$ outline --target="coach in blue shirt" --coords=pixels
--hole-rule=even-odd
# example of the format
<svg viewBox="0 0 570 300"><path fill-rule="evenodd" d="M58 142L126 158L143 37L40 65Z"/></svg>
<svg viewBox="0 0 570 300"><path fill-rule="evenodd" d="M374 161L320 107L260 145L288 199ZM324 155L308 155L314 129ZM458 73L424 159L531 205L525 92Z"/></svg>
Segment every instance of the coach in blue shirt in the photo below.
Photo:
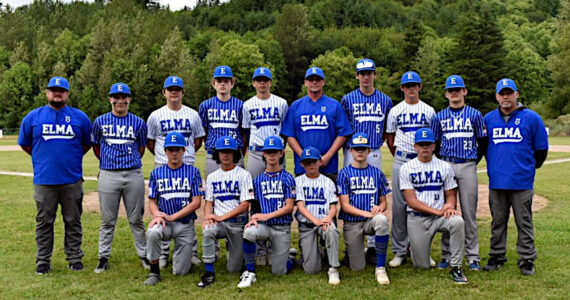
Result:
<svg viewBox="0 0 570 300"><path fill-rule="evenodd" d="M287 141L294 152L295 169L294 171L296 176L302 174L306 171L300 164L300 156L304 148L311 146L316 147L323 154L321 160L321 172L335 181L338 173L338 151L346 141L348 136L353 132L346 115L341 105L338 101L323 94L323 88L325 84L325 76L323 70L317 67L311 67L306 71L305 78L305 86L307 87L308 95L295 101L291 106L286 116L281 131L281 135L287 137Z"/></svg>
<svg viewBox="0 0 570 300"><path fill-rule="evenodd" d="M82 258L84 254L81 249L82 239L82 231L81 222L83 191L82 186L82 157L90 148L91 122L84 112L66 105L69 95L69 82L63 77L54 77L49 80L46 93L48 105L32 110L23 120L21 124L18 143L25 152L31 155L34 172L34 196L37 206L36 242L37 246L36 263L37 267L36 274L44 274L49 273L54 239L54 224L59 203L62 207L63 220L65 224L65 251L70 270L79 271L83 269Z"/></svg>
<svg viewBox="0 0 570 300"><path fill-rule="evenodd" d="M499 104L498 108L488 113L484 118L485 124L489 138L489 143L486 155L490 190L489 199L492 217L489 259L488 263L483 269L487 271L493 271L501 267L506 261L506 250L508 221L511 205L513 209L514 216L518 231L517 250L519 256L518 265L523 275L534 275L534 261L537 257L532 219L532 204L535 169L541 167L547 155L548 147L547 135L543 121L537 113L527 108L517 101L519 96L515 82L507 77L498 81L496 88L496 98Z"/></svg>

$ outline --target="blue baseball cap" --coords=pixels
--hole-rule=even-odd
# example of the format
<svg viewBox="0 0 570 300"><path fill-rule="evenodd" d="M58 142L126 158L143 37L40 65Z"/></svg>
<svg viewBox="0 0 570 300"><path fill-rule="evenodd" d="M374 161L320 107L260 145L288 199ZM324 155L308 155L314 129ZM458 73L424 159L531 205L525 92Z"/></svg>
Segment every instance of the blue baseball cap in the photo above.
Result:
<svg viewBox="0 0 570 300"><path fill-rule="evenodd" d="M262 151L271 150L283 150L284 148L283 142L282 141L280 137L276 136L271 136L267 138L266 138L264 142L264 147L263 145Z"/></svg>
<svg viewBox="0 0 570 300"><path fill-rule="evenodd" d="M305 76L305 80L306 79L311 76L317 76L323 79L324 81L325 77L324 73L322 69L318 67L309 67L311 68L307 69Z"/></svg>
<svg viewBox="0 0 570 300"><path fill-rule="evenodd" d="M233 78L233 74L232 69L228 66L223 65L215 68L213 76L214 80L216 78Z"/></svg>
<svg viewBox="0 0 570 300"><path fill-rule="evenodd" d="M403 85L409 83L416 83L421 84L422 82L420 77L419 74L413 71L408 71L403 74L401 78L401 85Z"/></svg>
<svg viewBox="0 0 570 300"><path fill-rule="evenodd" d="M364 148L371 148L369 141L369 137L367 134L363 133L357 133L353 135L351 139L350 148L355 148L359 147Z"/></svg>
<svg viewBox="0 0 570 300"><path fill-rule="evenodd" d="M164 148L173 147L184 147L186 146L186 142L184 137L181 133L177 132L171 132L169 133L168 133L165 139Z"/></svg>
<svg viewBox="0 0 570 300"><path fill-rule="evenodd" d="M53 77L49 80L47 88L61 88L66 90L69 91L69 84L68 80L62 77L56 76L57 77Z"/></svg>
<svg viewBox="0 0 570 300"><path fill-rule="evenodd" d="M216 140L215 147L216 150L223 150L227 149L234 150L238 150L238 146L236 141L233 137L229 136L222 136Z"/></svg>
<svg viewBox="0 0 570 300"><path fill-rule="evenodd" d="M163 89L166 89L170 87L175 86L184 89L184 83L182 79L180 77L176 76L169 76L165 81L163 87Z"/></svg>
<svg viewBox="0 0 570 300"><path fill-rule="evenodd" d="M445 89L458 88L465 88L465 85L463 79L458 75L450 75L446 80L446 82Z"/></svg>
<svg viewBox="0 0 570 300"><path fill-rule="evenodd" d="M315 160L319 160L321 159L321 155L320 150L314 147L310 146L304 149L303 148L302 154L300 159L301 161L311 159Z"/></svg>
<svg viewBox="0 0 570 300"><path fill-rule="evenodd" d="M369 70L372 71L376 71L376 66L373 60L366 58L359 60L356 65L356 72L365 71Z"/></svg>
<svg viewBox="0 0 570 300"><path fill-rule="evenodd" d="M428 142L435 143L435 139L433 131L429 128L422 128L418 130L417 130L415 134L415 142L416 144L422 142Z"/></svg>
<svg viewBox="0 0 570 300"><path fill-rule="evenodd" d="M265 67L260 67L256 69L255 68L252 79L254 80L258 77L265 77L271 80L273 80L272 73L270 69Z"/></svg>
<svg viewBox="0 0 570 300"><path fill-rule="evenodd" d="M507 78L503 78L497 82L496 88L496 92L497 94L502 90L506 88L508 88L514 91L517 91L517 87L515 82L511 79Z"/></svg>
<svg viewBox="0 0 570 300"><path fill-rule="evenodd" d="M127 84L120 82L118 83L116 83L111 86L109 93L110 96L116 94L120 94L131 95L131 92L129 87Z"/></svg>

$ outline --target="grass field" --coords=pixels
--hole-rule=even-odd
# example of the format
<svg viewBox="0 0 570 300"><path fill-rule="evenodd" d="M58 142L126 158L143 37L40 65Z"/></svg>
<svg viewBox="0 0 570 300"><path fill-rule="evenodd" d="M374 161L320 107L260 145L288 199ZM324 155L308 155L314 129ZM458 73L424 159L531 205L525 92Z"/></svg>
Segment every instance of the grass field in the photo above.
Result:
<svg viewBox="0 0 570 300"><path fill-rule="evenodd" d="M426 271L413 269L409 263L398 269L388 269L392 285L380 288L375 282L372 266L361 272L352 272L346 267L340 267L341 285L333 288L326 283L326 272L311 276L305 275L298 265L290 275L278 277L271 275L269 266L258 268L258 282L250 289L239 291L235 286L239 280L239 274L228 274L225 270L225 257L216 263L217 279L214 287L203 290L195 287L203 268L194 268L187 276L175 276L165 270L162 283L155 287L142 287L148 271L142 269L135 253L129 228L125 218L120 218L116 231L111 260L111 269L101 275L92 272L97 263L97 247L100 216L89 212L83 215L83 243L85 271L77 273L68 272L63 251L63 223L60 216L56 222L55 248L52 265L53 271L46 276L34 276L35 262L35 208L32 179L12 176L0 176L0 204L3 209L3 224L0 228L0 235L5 237L0 246L0 267L1 273L0 298L7 299L31 298L58 299L78 298L99 299L119 298L124 299L147 299L185 297L200 299L227 298L252 299L345 298L458 298L523 298L527 299L548 298L558 299L567 297L567 285L570 275L566 268L570 263L570 223L564 213L570 211L570 187L567 182L570 175L570 163L547 165L538 170L536 181L536 193L546 197L550 201L548 206L534 215L536 241L539 254L536 267L537 275L532 277L523 277L516 266L516 229L512 220L509 227L508 262L501 270L493 273L465 271L471 284L459 287L453 284L447 271L434 269ZM31 171L29 156L20 151L0 152L0 170L14 169L24 171ZM479 230L480 250L484 265L488 257L491 218L485 217L479 219ZM97 163L90 152L86 158L85 175L97 175ZM432 246L432 258L440 260L439 234ZM391 171L391 158L384 152L383 168L389 177ZM96 191L96 181L87 181L84 187L86 192ZM152 158L149 154L145 159L145 173L149 172L148 166L152 166ZM548 158L569 157L569 153L551 153ZM292 246L297 245L298 233L292 232ZM481 183L487 183L486 173L480 173L479 178ZM199 154L198 165L203 167L203 159ZM288 169L292 168L292 160L289 160Z"/></svg>

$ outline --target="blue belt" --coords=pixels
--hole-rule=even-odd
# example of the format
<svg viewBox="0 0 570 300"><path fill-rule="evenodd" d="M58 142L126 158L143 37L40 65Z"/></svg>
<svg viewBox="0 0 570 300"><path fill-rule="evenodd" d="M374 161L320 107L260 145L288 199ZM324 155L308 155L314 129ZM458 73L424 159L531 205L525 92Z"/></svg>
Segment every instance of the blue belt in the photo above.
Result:
<svg viewBox="0 0 570 300"><path fill-rule="evenodd" d="M416 158L417 157L417 153L406 153L402 151L398 150L396 151L396 155L410 159Z"/></svg>
<svg viewBox="0 0 570 300"><path fill-rule="evenodd" d="M249 146L249 150L252 151L263 151L262 148L263 150L263 146Z"/></svg>
<svg viewBox="0 0 570 300"><path fill-rule="evenodd" d="M463 159L459 158L447 157L442 157L441 159L448 162L456 163L462 163L473 162L476 160Z"/></svg>
<svg viewBox="0 0 570 300"><path fill-rule="evenodd" d="M238 217L231 218L226 220L226 222L235 223L247 223L248 221L248 216L236 216Z"/></svg>
<svg viewBox="0 0 570 300"><path fill-rule="evenodd" d="M408 211L408 214L411 215L422 217L431 217L434 215L430 214L421 212L413 211Z"/></svg>

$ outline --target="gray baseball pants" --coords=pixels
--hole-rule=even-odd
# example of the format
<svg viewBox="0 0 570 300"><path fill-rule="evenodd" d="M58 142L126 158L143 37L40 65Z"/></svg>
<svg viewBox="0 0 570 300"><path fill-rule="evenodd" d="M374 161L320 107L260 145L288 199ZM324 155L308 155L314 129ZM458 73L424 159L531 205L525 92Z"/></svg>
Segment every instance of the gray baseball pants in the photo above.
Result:
<svg viewBox="0 0 570 300"><path fill-rule="evenodd" d="M478 180L476 170L476 162L468 162L466 163L450 163L454 171L459 191L459 198L462 215L465 223L465 242L466 260L480 262L476 212L477 214L478 196ZM448 260L450 255L449 247L449 234L445 232L442 235L441 245L442 251L442 258Z"/></svg>
<svg viewBox="0 0 570 300"><path fill-rule="evenodd" d="M532 199L534 194L534 190L508 190L490 189L489 201L492 218L491 229L490 250L489 255L499 258L499 260L506 261L507 232L510 209L512 207L518 233L517 242L517 251L521 259L525 259L536 260L537 254L533 229L532 212Z"/></svg>
<svg viewBox="0 0 570 300"><path fill-rule="evenodd" d="M407 203L404 197L403 193L400 189L399 175L401 166L410 160L404 156L406 152L403 156L395 155L394 159L392 177L392 252L397 256L406 256L408 243L407 218Z"/></svg>
<svg viewBox="0 0 570 300"><path fill-rule="evenodd" d="M287 274L287 263L290 245L290 241L291 225L266 225L259 222L257 227L253 225L244 230L242 238L253 243L260 241L265 241L270 240L272 249L271 259L272 273L275 274Z"/></svg>
<svg viewBox="0 0 570 300"><path fill-rule="evenodd" d="M81 222L83 191L82 186L83 178L77 182L72 184L54 185L34 185L34 198L37 207L36 222L36 243L37 247L36 258L36 264L50 264L53 250L54 236L54 224L57 214L58 204L61 205L61 211L65 228L64 251L67 257L67 262L72 263L81 262L84 253L81 249L82 239L82 229Z"/></svg>
<svg viewBox="0 0 570 300"><path fill-rule="evenodd" d="M144 208L144 197L145 185L142 170L138 169L119 171L115 171L101 170L98 178L98 191L101 215L101 220L99 240L99 259L104 258L109 258L111 253L113 239L118 216L120 201L122 197L124 203L130 228L133 236L135 247L138 257L146 257L146 245L145 228L143 220Z"/></svg>
<svg viewBox="0 0 570 300"><path fill-rule="evenodd" d="M452 267L460 267L463 261L464 241L465 237L464 230L464 222L462 216L455 216L448 218L441 216L436 216L432 215L426 216L417 216L409 213L407 220L411 255L412 261L414 266L419 268L430 269L430 261L431 243L436 232L448 232L450 239L450 246L451 254L449 262Z"/></svg>
<svg viewBox="0 0 570 300"><path fill-rule="evenodd" d="M383 236L389 234L388 220L386 216L382 214L378 214L373 217L365 221L359 221L353 222L345 221L343 227L344 239L349 258L350 269L358 271L365 268L366 264L364 253L364 245L363 240L365 234L370 235L376 235Z"/></svg>
<svg viewBox="0 0 570 300"><path fill-rule="evenodd" d="M162 242L174 239L173 268L173 273L177 275L182 275L186 274L190 271L192 264L191 265L192 248L195 235L194 220L190 220L189 224L185 224L180 222L167 222L163 228L161 225L156 224L147 231L147 259L150 261L155 261L160 258L162 250Z"/></svg>
<svg viewBox="0 0 570 300"><path fill-rule="evenodd" d="M306 273L311 274L315 274L321 271L321 265L322 267L319 241L324 240L326 251L327 251L328 263L330 267L338 268L340 266L339 259L339 231L334 224L329 227L327 231L323 231L322 227L300 222L299 225L299 230L300 236L299 241L303 259L303 268Z"/></svg>
<svg viewBox="0 0 570 300"><path fill-rule="evenodd" d="M216 258L215 255L215 241L218 239L225 238L227 243L227 268L229 272L238 272L240 271L244 261L243 248L243 234L245 223L241 222L232 223L232 222L218 222L217 224L208 226L203 229L203 263L214 263Z"/></svg>

